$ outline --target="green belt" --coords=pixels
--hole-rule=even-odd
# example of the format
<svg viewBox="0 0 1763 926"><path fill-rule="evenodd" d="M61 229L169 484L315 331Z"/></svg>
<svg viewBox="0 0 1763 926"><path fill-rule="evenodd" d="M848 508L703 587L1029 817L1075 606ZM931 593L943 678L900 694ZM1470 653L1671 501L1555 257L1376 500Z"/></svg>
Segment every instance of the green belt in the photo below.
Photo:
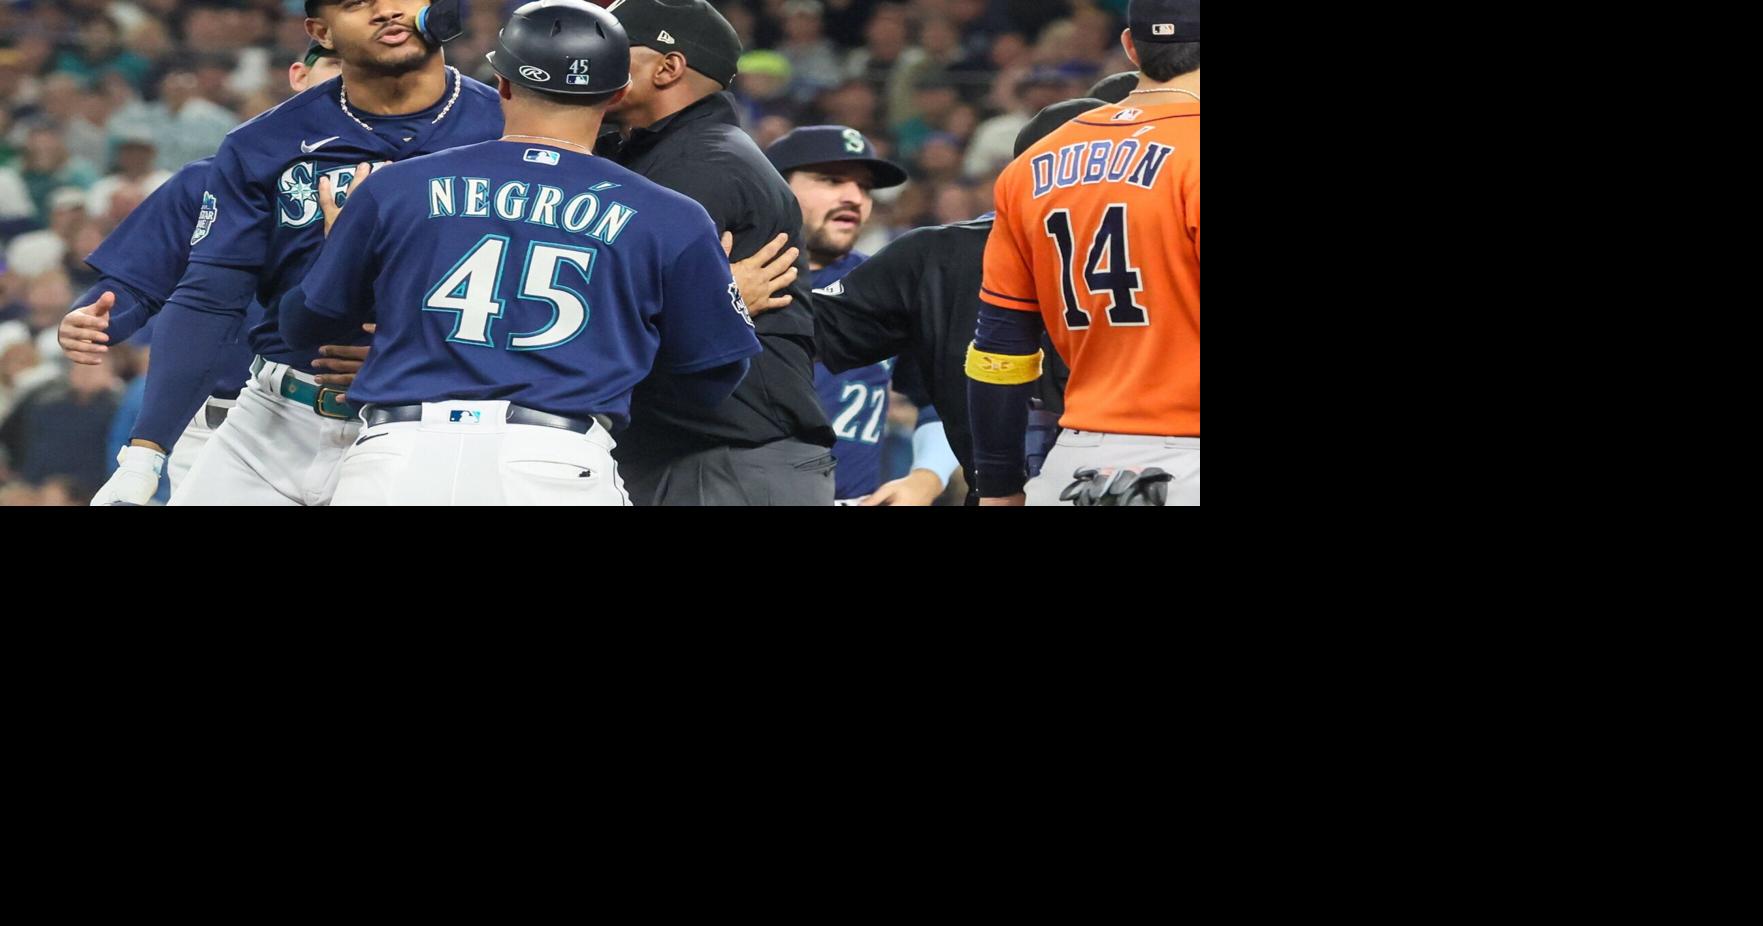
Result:
<svg viewBox="0 0 1763 926"><path fill-rule="evenodd" d="M342 399L345 390L337 387L316 385L301 380L290 367L283 374L276 390L278 395L310 407L319 415L326 418L347 420L356 417L356 408ZM252 363L251 371L254 376L261 372L268 362L261 356L257 356Z"/></svg>

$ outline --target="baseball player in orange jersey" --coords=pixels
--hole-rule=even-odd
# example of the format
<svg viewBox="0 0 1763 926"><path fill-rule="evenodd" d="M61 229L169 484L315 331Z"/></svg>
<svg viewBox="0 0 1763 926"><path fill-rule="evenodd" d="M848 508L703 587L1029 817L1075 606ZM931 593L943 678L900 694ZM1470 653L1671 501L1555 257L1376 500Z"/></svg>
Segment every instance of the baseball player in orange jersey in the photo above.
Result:
<svg viewBox="0 0 1763 926"><path fill-rule="evenodd" d="M1122 44L1139 69L1140 86L1121 103L1085 112L1012 161L995 185L997 216L986 250L978 331L967 361L978 487L982 505L1059 504L1062 491L1084 470L1161 470L1151 504L1198 505L1200 410L1200 209L1199 0L1131 0ZM1061 425L1065 429L1036 480L1027 481L1023 455L1027 392L1040 374L1042 326L1071 371Z"/></svg>

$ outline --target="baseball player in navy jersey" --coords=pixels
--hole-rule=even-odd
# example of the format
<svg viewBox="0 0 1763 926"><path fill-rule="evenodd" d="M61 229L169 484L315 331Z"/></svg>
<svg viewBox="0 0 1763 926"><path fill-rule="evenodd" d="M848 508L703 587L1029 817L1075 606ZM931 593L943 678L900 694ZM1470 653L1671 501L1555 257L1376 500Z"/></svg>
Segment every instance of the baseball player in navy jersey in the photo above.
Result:
<svg viewBox="0 0 1763 926"><path fill-rule="evenodd" d="M280 337L275 305L310 269L323 239L320 183L345 198L360 163L387 163L500 137L503 121L495 91L445 65L440 43L458 34L458 3L420 0L306 0L306 28L311 39L339 53L343 76L301 94L230 132L213 160L191 241L190 266L156 323L165 342L149 373L144 408L130 444L163 454L207 394L253 295L266 307L265 320L250 331L253 376L170 504L315 505L329 502L342 456L361 428L341 388L319 384L311 351L295 351ZM358 331L347 343L363 346L368 336Z"/></svg>
<svg viewBox="0 0 1763 926"><path fill-rule="evenodd" d="M959 464L948 444L940 418L921 388L911 361L897 371L895 358L835 374L816 361L815 387L836 435L835 505L928 505L934 502ZM835 291L839 280L868 257L853 247L873 208L872 190L902 185L908 178L903 168L878 157L872 144L858 130L836 124L799 127L776 141L765 151L769 160L785 176L802 209L804 234L815 291ZM882 485L882 440L887 420L890 390L896 377L919 408L912 470L908 476Z"/></svg>
<svg viewBox="0 0 1763 926"><path fill-rule="evenodd" d="M614 432L628 425L632 390L659 365L688 399L713 409L732 393L761 347L729 268L717 229L702 206L591 153L601 120L630 84L628 39L617 18L584 0L535 0L516 9L490 54L507 123L502 138L375 169L344 206L314 268L279 307L283 334L294 347L318 345L376 316L375 347L350 391L367 426L345 456L334 505L630 505L611 454Z"/></svg>
<svg viewBox="0 0 1763 926"><path fill-rule="evenodd" d="M133 210L86 262L103 275L59 325L59 343L72 363L102 364L107 343L127 341L158 312L188 267L191 229L195 228L210 157L189 163ZM185 428L165 467L174 491L233 404L249 375L252 353L242 338L227 346L230 358L220 365L211 396ZM138 503L143 493L150 498L157 483L154 450L124 446L118 456L127 472L93 499L93 504ZM333 52L314 43L303 59L289 65L289 86L296 94L338 75L340 66ZM327 346L322 352L338 354L316 362L345 374L358 370L366 348ZM262 320L263 309L253 301L246 314L248 325ZM132 456L145 465L126 466Z"/></svg>

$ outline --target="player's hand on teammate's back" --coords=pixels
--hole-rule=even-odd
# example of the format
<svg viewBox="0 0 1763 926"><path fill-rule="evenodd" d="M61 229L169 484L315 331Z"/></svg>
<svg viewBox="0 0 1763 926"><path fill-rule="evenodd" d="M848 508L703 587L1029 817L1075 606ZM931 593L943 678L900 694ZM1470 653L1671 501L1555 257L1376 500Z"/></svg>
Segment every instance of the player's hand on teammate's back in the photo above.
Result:
<svg viewBox="0 0 1763 926"><path fill-rule="evenodd" d="M342 205L336 203L333 180L328 176L321 176L319 183L319 201L324 221L323 231L327 238L343 208ZM364 162L356 165L356 170L349 189L353 191L368 178L372 171L371 163Z"/></svg>
<svg viewBox="0 0 1763 926"><path fill-rule="evenodd" d="M105 332L109 324L109 313L115 302L114 293L106 290L95 303L76 308L64 317L58 328L58 343L71 362L87 365L100 365L109 348L104 345L110 338Z"/></svg>
<svg viewBox="0 0 1763 926"><path fill-rule="evenodd" d="M883 484L860 503L859 507L878 506L931 506L940 495L943 489L942 480L933 472L927 469L915 469L906 476Z"/></svg>
<svg viewBox="0 0 1763 926"><path fill-rule="evenodd" d="M775 239L750 257L731 264L731 272L750 314L756 315L788 306L792 301L790 294L772 295L792 284L799 274L795 264L800 249L793 247L783 249L789 237L781 232ZM725 255L732 256L733 234L725 231L721 239Z"/></svg>
<svg viewBox="0 0 1763 926"><path fill-rule="evenodd" d="M320 357L312 361L312 366L316 369L333 371L315 376L315 381L321 385L341 386L345 389L352 384L369 353L370 346L325 345L320 348ZM369 323L362 326L363 330L371 335L376 331L378 325Z"/></svg>

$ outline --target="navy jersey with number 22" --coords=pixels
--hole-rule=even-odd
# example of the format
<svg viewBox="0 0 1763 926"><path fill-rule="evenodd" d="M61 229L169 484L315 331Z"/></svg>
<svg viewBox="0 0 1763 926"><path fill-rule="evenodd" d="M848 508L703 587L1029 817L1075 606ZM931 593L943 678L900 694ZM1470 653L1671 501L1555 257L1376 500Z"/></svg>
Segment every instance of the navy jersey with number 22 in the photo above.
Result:
<svg viewBox="0 0 1763 926"><path fill-rule="evenodd" d="M489 141L398 163L375 172L352 193L303 288L306 312L347 323L372 317L378 325L369 358L349 392L351 402L396 405L456 399L503 399L540 411L575 417L606 413L620 429L628 420L631 390L655 367L686 375L753 357L761 349L711 220L703 207L605 159L546 146Z"/></svg>

